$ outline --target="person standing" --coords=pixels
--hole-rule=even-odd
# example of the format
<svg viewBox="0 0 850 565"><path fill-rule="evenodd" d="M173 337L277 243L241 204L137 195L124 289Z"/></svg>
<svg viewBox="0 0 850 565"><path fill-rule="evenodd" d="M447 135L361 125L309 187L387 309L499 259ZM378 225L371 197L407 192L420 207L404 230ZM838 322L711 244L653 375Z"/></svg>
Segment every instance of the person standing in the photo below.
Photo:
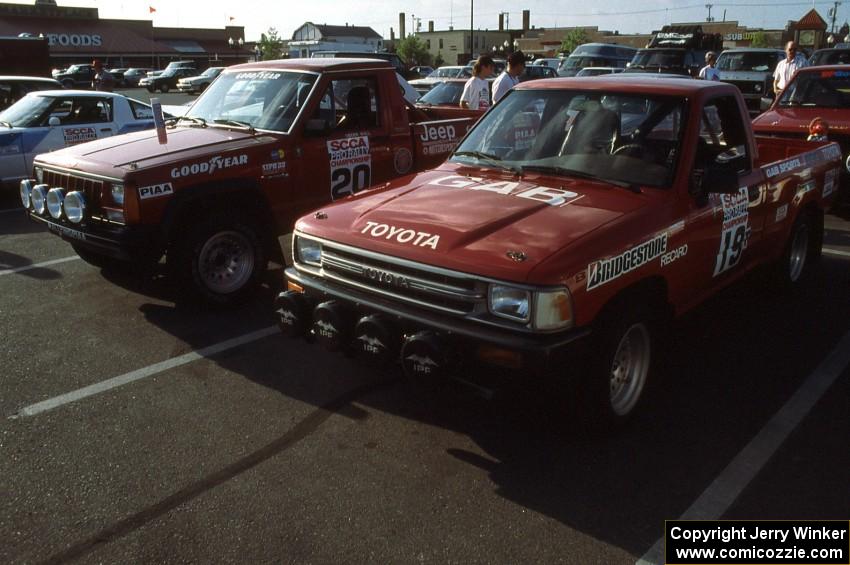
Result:
<svg viewBox="0 0 850 565"><path fill-rule="evenodd" d="M794 41L789 41L785 47L786 58L779 62L776 67L774 74L774 91L777 95L785 88L798 69L805 67L807 64L805 57L798 52L798 48Z"/></svg>
<svg viewBox="0 0 850 565"><path fill-rule="evenodd" d="M114 87L115 81L111 74L104 70L102 62L99 60L94 60L92 64L94 68L95 72L92 82L92 88L97 91L101 91L112 92Z"/></svg>
<svg viewBox="0 0 850 565"><path fill-rule="evenodd" d="M478 58L473 66L473 75L466 83L460 101L460 107L475 110L487 110L490 105L489 85L486 79L492 75L495 66L491 56L483 55Z"/></svg>
<svg viewBox="0 0 850 565"><path fill-rule="evenodd" d="M706 65L699 72L699 78L704 80L719 81L720 77L719 73L715 67L716 63L716 54L712 51L706 52L705 59Z"/></svg>
<svg viewBox="0 0 850 565"><path fill-rule="evenodd" d="M523 73L525 69L525 55L520 51L515 51L508 56L506 69L499 76L494 82L492 86L492 104L496 104L511 88L519 83L519 78Z"/></svg>

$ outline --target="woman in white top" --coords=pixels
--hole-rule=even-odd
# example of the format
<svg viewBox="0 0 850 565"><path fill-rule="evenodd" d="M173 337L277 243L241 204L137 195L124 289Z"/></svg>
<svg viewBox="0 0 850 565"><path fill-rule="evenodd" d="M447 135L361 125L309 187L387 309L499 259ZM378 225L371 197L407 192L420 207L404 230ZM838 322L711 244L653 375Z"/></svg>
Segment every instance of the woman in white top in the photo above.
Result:
<svg viewBox="0 0 850 565"><path fill-rule="evenodd" d="M490 105L490 95L488 82L485 79L491 76L494 70L495 66L491 57L486 55L482 55L477 60L473 66L473 76L466 83L460 101L460 106L463 108L479 110L487 110Z"/></svg>

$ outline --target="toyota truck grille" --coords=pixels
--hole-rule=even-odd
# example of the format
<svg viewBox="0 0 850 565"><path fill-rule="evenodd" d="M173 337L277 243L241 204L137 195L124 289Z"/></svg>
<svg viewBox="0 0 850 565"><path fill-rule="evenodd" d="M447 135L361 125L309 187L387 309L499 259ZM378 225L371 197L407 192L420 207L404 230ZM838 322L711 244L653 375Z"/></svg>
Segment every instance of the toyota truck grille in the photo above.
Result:
<svg viewBox="0 0 850 565"><path fill-rule="evenodd" d="M321 264L324 276L339 283L435 310L454 314L465 315L478 311L486 310L487 286L485 282L425 265L409 262L399 262L383 260L371 254L361 254L350 248L335 247L331 244L323 244Z"/></svg>

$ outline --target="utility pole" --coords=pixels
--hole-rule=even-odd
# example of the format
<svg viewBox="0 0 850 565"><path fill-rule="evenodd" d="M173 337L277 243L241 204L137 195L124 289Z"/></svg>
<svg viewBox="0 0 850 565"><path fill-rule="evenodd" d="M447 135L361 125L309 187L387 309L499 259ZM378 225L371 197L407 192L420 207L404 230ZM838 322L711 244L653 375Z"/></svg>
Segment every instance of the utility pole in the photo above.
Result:
<svg viewBox="0 0 850 565"><path fill-rule="evenodd" d="M831 21L831 33L835 34L835 27L837 15L837 8L843 3L840 1L833 2L833 7L830 11Z"/></svg>
<svg viewBox="0 0 850 565"><path fill-rule="evenodd" d="M474 49L473 45L474 29L474 0L470 0L470 58L474 58Z"/></svg>
<svg viewBox="0 0 850 565"><path fill-rule="evenodd" d="M708 22L712 22L713 20L711 16L711 10L713 6L713 4L712 4L708 3L710 4L705 4L705 6L708 10L708 15L706 21Z"/></svg>

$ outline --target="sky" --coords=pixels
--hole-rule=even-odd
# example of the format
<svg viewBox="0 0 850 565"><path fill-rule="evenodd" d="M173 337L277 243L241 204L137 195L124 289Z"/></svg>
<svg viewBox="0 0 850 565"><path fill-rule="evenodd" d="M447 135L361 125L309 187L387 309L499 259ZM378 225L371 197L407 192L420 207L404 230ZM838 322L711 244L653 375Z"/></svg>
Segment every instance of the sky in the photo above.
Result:
<svg viewBox="0 0 850 565"><path fill-rule="evenodd" d="M386 38L392 26L398 35L398 14L405 11L408 34L413 28L412 17L421 18L421 30L427 30L427 21L434 20L436 30L446 29L453 23L456 29L469 27L470 0L387 1L365 0L348 1L330 0L288 1L248 0L56 0L59 6L98 7L101 18L152 19L156 27L201 27L220 28L227 24L245 26L246 40L255 40L271 27L275 27L283 38L289 38L294 30L306 21L322 24L345 24L370 26ZM593 25L606 30L618 30L621 34L648 33L667 23L704 21L708 14L706 3L714 3L710 15L717 20L737 20L747 27L783 28L789 19L798 19L814 6L825 19L833 2L780 0L702 0L647 0L641 3L630 0L607 0L603 2L581 2L574 0L526 0L503 3L479 0L474 5L475 28L498 29L498 12L507 11L511 29L521 27L523 9L531 10L531 25L538 27ZM845 1L836 14L838 26L850 17L850 1ZM25 0L3 3L30 3ZM157 10L150 14L150 6Z"/></svg>

